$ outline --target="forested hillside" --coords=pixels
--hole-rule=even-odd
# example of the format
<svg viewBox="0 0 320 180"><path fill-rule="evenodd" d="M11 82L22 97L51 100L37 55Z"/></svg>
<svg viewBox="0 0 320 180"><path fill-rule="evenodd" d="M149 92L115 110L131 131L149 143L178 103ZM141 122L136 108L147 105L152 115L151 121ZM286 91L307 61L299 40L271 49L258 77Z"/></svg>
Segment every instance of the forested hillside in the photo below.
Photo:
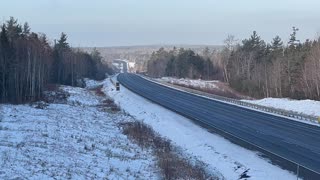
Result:
<svg viewBox="0 0 320 180"><path fill-rule="evenodd" d="M169 51L164 50L164 48L160 48L160 49L152 54L147 66L148 72L149 75L154 77L171 76L182 78L188 77L189 78L201 78L205 79L216 78L222 78L221 72L219 76L219 71L218 67L214 66L212 61L208 57L206 58L197 54L192 50L188 49L188 50L181 48L179 50L175 48Z"/></svg>
<svg viewBox="0 0 320 180"><path fill-rule="evenodd" d="M258 98L265 97L288 97L298 99L303 99L308 98L318 100L320 99L320 39L311 41L300 42L296 37L298 29L294 27L290 36L290 40L285 44L278 35L276 36L271 43L267 43L254 31L252 35L238 44L233 36L229 36L226 40L225 48L221 51L210 52L206 48L201 55L196 54L192 51L183 49L177 50L166 51L162 49L153 53L148 65L148 74L155 77L164 76L173 76L181 78L189 78L218 79L229 83L231 87L239 91Z"/></svg>
<svg viewBox="0 0 320 180"><path fill-rule="evenodd" d="M116 59L126 59L131 62L135 62L135 70L138 72L145 72L147 68L147 63L151 56L153 52L158 50L159 48L163 47L164 50L169 50L175 47L183 48L192 50L196 53L199 53L203 51L203 49L207 48L211 50L220 49L222 48L222 46L210 45L211 46L199 45L189 45L177 44L175 45L152 45L130 46L108 47L98 47L96 48L101 54L107 62L111 62ZM95 48L89 47L81 47L80 49L86 52L87 52L91 53L94 49Z"/></svg>
<svg viewBox="0 0 320 180"><path fill-rule="evenodd" d="M28 22L21 26L17 20L12 17L1 26L0 39L0 103L6 102L19 103L37 100L42 96L42 91L49 83L70 85L75 86L78 80L84 77L88 77L98 79L103 79L106 71L110 70L107 65L102 64L102 58L98 51L94 51L90 54L72 49L67 42L67 35L62 32L60 39L51 46L45 34L38 34L31 31Z"/></svg>

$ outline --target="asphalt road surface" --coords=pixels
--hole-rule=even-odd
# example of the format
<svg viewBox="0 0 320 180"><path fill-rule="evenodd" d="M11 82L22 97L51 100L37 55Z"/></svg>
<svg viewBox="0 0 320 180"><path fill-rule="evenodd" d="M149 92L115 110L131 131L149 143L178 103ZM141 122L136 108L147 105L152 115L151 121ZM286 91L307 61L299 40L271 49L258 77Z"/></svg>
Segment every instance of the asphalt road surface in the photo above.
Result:
<svg viewBox="0 0 320 180"><path fill-rule="evenodd" d="M134 92L143 96L148 99L180 114L195 120L233 135L273 153L300 164L301 165L316 172L320 172L320 127L315 126L260 112L224 103L183 92L154 83L134 74L125 73L118 76L118 81L125 86Z"/></svg>

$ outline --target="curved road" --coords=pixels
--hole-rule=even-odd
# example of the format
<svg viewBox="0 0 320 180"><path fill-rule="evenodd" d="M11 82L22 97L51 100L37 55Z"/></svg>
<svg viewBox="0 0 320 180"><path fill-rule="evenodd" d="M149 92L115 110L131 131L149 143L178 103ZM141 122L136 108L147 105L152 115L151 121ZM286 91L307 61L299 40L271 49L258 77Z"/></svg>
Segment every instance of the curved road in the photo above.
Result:
<svg viewBox="0 0 320 180"><path fill-rule="evenodd" d="M268 151L300 164L301 165L316 172L320 172L320 127L294 121L284 118L263 113L216 101L187 93L163 86L145 79L136 75L127 73L118 75L118 81L123 85L134 92L143 96L148 99L161 105L180 114L205 124L212 127L226 132L242 139Z"/></svg>

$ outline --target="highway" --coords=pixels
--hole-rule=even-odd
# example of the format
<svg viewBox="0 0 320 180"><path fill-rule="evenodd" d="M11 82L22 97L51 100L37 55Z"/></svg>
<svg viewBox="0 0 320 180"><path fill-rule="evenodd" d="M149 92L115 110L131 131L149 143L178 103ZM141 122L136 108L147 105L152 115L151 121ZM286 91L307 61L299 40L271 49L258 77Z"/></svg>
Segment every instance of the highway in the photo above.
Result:
<svg viewBox="0 0 320 180"><path fill-rule="evenodd" d="M320 127L307 124L268 114L217 101L187 93L167 87L161 85L147 80L134 74L124 73L118 76L118 81L123 85L132 91L166 108L176 112L184 116L218 130L222 131L260 148L299 164L306 168L316 172L320 172Z"/></svg>

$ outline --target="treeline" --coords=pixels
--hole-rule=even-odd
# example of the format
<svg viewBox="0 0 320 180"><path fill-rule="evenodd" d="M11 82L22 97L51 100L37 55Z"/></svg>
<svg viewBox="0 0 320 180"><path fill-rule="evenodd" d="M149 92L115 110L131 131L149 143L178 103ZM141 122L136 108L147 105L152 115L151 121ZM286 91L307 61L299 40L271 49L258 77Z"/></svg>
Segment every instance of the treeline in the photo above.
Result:
<svg viewBox="0 0 320 180"><path fill-rule="evenodd" d="M209 58L205 58L199 55L194 53L191 49L186 50L182 48L179 49L173 48L173 50L167 51L163 49L165 48L161 48L157 51L152 53L151 58L148 62L147 67L148 71L148 75L155 77L172 76L182 78L188 78L199 79L197 78L208 79L217 76L219 69L215 68L212 62Z"/></svg>
<svg viewBox="0 0 320 180"><path fill-rule="evenodd" d="M177 56L172 56L173 52L162 53L162 56L158 56L160 50L156 52L148 65L148 73L153 76L170 76L196 78L201 77L205 79L218 79L229 83L231 87L241 92L256 98L269 97L287 97L297 99L311 99L320 100L320 39L311 41L300 42L296 37L298 29L294 27L289 39L288 43L284 43L279 36L276 36L271 43L267 43L254 31L250 37L238 44L233 36L229 36L225 41L226 45L224 49L220 51L208 52L208 49L204 50L201 58L190 51L192 50L188 50L190 55L197 58L190 58L185 56L181 56L190 65L187 71L178 63L174 63L175 70L172 70L170 61L176 62ZM196 59L202 59L201 62L209 56L210 63L201 63ZM200 66L192 66L199 63ZM187 73L178 73L182 71Z"/></svg>
<svg viewBox="0 0 320 180"><path fill-rule="evenodd" d="M254 31L249 39L242 40L242 44L236 46L234 50L227 52L228 57L226 67L226 79L232 87L239 91L243 92L255 97L288 97L296 99L303 99L307 98L320 100L320 70L319 72L320 64L320 41L318 40L312 41L308 40L302 43L296 38L297 28L293 28L293 31L286 46L282 41L279 36L276 36L270 44L266 43Z"/></svg>
<svg viewBox="0 0 320 180"><path fill-rule="evenodd" d="M91 55L71 48L67 42L67 36L63 32L60 39L51 46L45 34L38 34L31 31L28 22L21 26L17 20L12 17L8 21L2 24L0 35L0 103L8 102L13 103L19 103L41 99L43 89L50 83L70 85L75 86L80 78L86 77L100 79L104 78L104 74L110 70L107 65L102 64L102 58L96 50Z"/></svg>

